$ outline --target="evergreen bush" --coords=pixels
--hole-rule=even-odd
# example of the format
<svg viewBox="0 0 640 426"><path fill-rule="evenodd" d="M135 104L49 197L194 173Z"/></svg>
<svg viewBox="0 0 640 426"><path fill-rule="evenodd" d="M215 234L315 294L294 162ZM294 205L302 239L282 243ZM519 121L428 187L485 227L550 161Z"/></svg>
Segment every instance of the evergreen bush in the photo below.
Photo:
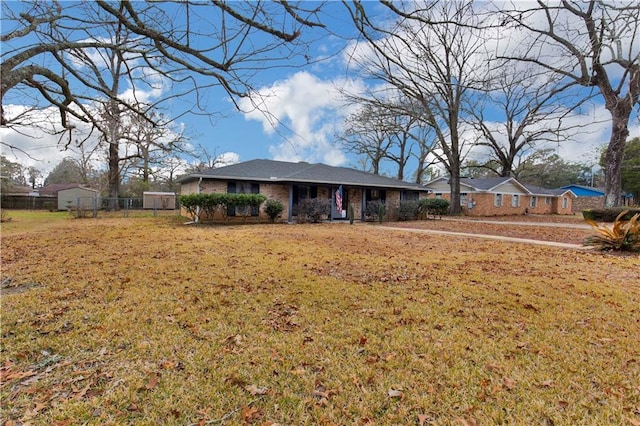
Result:
<svg viewBox="0 0 640 426"><path fill-rule="evenodd" d="M269 218L271 223L275 223L276 219L278 219L281 215L284 210L284 206L279 200L273 199L269 199L265 202L264 211Z"/></svg>
<svg viewBox="0 0 640 426"><path fill-rule="evenodd" d="M619 219L624 220L630 220L635 213L640 213L640 208L616 207L618 208L610 208L592 209L584 210L582 213L585 220L589 220L597 222L615 222L617 217L622 213L627 212Z"/></svg>
<svg viewBox="0 0 640 426"><path fill-rule="evenodd" d="M308 222L317 223L328 218L331 212L331 202L329 199L309 198L310 199L305 199L299 202L298 207L298 211L297 222L302 223Z"/></svg>

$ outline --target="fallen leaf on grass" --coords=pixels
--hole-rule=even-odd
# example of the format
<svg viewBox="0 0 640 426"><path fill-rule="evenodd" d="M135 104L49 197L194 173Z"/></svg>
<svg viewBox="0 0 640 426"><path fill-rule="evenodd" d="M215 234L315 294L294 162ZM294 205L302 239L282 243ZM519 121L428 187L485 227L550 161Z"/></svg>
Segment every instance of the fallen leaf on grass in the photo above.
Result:
<svg viewBox="0 0 640 426"><path fill-rule="evenodd" d="M250 424L254 423L258 421L262 418L262 413L260 409L256 407L244 406L241 411L242 418L245 423L250 423Z"/></svg>
<svg viewBox="0 0 640 426"><path fill-rule="evenodd" d="M266 387L259 387L254 384L245 387L245 390L249 392L250 394L254 396L259 395L264 395L268 392L268 388Z"/></svg>
<svg viewBox="0 0 640 426"><path fill-rule="evenodd" d="M37 373L32 370L26 371L19 371L13 372L9 370L0 370L0 380L3 385L12 380L18 379L19 380L36 375Z"/></svg>
<svg viewBox="0 0 640 426"><path fill-rule="evenodd" d="M148 390L152 390L156 388L158 384L160 377L160 375L158 374L154 374L156 375L151 376L149 380L146 384L144 388Z"/></svg>
<svg viewBox="0 0 640 426"><path fill-rule="evenodd" d="M402 399L403 397L403 390L399 388L400 389L394 389L392 388L388 390L388 396L391 398L398 398Z"/></svg>
<svg viewBox="0 0 640 426"><path fill-rule="evenodd" d="M419 426L424 426L428 420L429 418L429 416L424 414L419 414L418 417Z"/></svg>
<svg viewBox="0 0 640 426"><path fill-rule="evenodd" d="M512 379L508 377L504 376L506 377L503 377L503 384L506 389L511 390L515 388L516 384L516 382Z"/></svg>

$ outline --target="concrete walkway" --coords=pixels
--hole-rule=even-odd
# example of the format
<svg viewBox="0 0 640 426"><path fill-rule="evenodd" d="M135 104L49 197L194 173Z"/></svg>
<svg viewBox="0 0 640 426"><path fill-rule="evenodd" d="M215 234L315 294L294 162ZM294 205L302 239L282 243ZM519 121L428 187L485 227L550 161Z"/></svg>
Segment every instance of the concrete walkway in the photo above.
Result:
<svg viewBox="0 0 640 426"><path fill-rule="evenodd" d="M578 229L591 229L591 226L585 223L563 223L541 222L510 221L484 220L471 220L460 218L452 218L442 217L442 221L455 221L469 223L476 223L499 224L512 225L525 226L548 227L556 227Z"/></svg>
<svg viewBox="0 0 640 426"><path fill-rule="evenodd" d="M593 248L591 247L576 244L548 241L509 237L484 234L478 234L458 232L422 229L385 226L380 227L389 230L410 232L428 234L443 235L458 236L463 237L484 239L501 241L555 247L560 248L584 250L589 250ZM507 224L512 223L510 222L500 222ZM513 222L515 224L519 224L522 222ZM496 222L486 221L490 223L498 223Z"/></svg>

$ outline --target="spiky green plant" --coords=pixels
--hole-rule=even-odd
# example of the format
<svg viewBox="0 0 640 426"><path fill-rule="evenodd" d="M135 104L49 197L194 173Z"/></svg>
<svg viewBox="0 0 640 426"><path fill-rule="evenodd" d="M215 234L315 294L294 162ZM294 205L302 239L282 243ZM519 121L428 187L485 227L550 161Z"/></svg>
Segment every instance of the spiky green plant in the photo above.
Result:
<svg viewBox="0 0 640 426"><path fill-rule="evenodd" d="M592 220L585 221L592 226L597 234L586 238L584 244L589 246L593 246L603 250L640 252L640 224L639 220L640 214L636 214L628 221L621 219L628 211L623 211L617 217L612 225L599 224Z"/></svg>

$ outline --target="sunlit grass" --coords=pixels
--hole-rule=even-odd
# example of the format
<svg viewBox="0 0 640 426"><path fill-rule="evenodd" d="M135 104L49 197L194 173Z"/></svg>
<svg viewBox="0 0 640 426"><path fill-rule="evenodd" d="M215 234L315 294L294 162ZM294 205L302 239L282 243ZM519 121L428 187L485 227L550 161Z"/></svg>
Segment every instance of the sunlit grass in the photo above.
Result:
<svg viewBox="0 0 640 426"><path fill-rule="evenodd" d="M60 221L45 233L2 232L2 281L10 280L2 295L3 365L2 418L45 424L68 421L72 424L197 424L201 422L235 424L439 424L632 424L640 420L640 309L640 263L637 258L609 256L597 253L383 230L373 225L310 225L184 226L174 218L118 218L110 219Z"/></svg>

